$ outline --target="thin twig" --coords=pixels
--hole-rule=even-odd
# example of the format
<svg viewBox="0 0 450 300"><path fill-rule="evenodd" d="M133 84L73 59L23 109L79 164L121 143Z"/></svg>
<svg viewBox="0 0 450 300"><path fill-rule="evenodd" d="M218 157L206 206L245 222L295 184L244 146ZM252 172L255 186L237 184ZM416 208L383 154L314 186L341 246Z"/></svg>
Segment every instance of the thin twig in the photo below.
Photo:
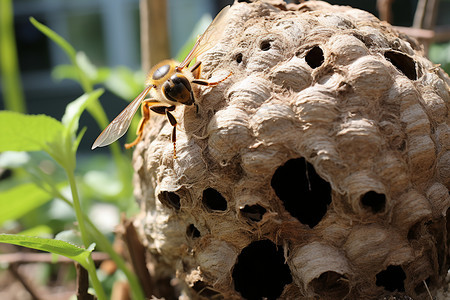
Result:
<svg viewBox="0 0 450 300"><path fill-rule="evenodd" d="M147 268L146 259L146 251L144 247L140 241L134 226L130 220L124 219L121 224L122 237L127 247L133 268L139 280L144 291L144 293L147 298L151 298L155 293L155 288L154 283L149 272Z"/></svg>
<svg viewBox="0 0 450 300"><path fill-rule="evenodd" d="M88 293L89 283L89 276L87 271L80 264L76 263L75 263L77 274L77 299L80 300L92 300L96 299L93 295Z"/></svg>
<svg viewBox="0 0 450 300"><path fill-rule="evenodd" d="M18 264L16 263L14 264L10 264L9 266L9 270L13 275L23 286L31 296L33 300L40 300L43 299L39 297L36 289L31 283L28 279L21 275L18 269Z"/></svg>
<svg viewBox="0 0 450 300"><path fill-rule="evenodd" d="M431 293L425 280L423 280L423 283L431 300L433 300L433 297Z"/></svg>

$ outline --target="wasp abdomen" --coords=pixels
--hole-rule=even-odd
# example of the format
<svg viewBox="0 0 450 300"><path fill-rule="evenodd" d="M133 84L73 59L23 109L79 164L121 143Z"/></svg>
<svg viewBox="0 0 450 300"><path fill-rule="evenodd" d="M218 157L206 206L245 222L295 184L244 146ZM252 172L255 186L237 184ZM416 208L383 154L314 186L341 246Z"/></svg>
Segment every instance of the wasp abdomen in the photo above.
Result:
<svg viewBox="0 0 450 300"><path fill-rule="evenodd" d="M194 103L194 99L190 83L184 75L180 74L175 74L169 78L162 86L162 90L167 99L171 101L176 102L187 105L191 105Z"/></svg>

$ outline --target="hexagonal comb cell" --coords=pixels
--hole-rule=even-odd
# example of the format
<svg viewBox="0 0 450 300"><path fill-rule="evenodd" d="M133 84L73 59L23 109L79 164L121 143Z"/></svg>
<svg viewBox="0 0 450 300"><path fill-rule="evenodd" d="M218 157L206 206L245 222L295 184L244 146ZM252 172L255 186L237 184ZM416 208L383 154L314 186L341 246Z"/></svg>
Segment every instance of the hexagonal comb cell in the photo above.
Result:
<svg viewBox="0 0 450 300"><path fill-rule="evenodd" d="M197 58L202 62L202 78L215 80L228 77L215 86L191 85L197 107L179 105L173 113L178 122L177 159L173 159L172 126L162 117L152 116L134 153L135 193L142 210L137 221L152 259L155 277L171 274L180 283L173 292L194 299L414 299L429 299L428 289L433 297L445 281L450 262L449 252L450 172L450 79L442 70L427 59L420 44L366 12L348 7L335 6L319 1L303 1L299 4L276 1L236 1L227 12L224 33L212 48Z"/></svg>
<svg viewBox="0 0 450 300"><path fill-rule="evenodd" d="M327 210L327 206L331 203L331 189L330 184L321 178L316 172L313 166L302 158L290 160L276 170L271 181L271 185L275 192L282 202L287 211L294 217L298 219L303 224L305 224L312 228L317 225L324 216Z"/></svg>
<svg viewBox="0 0 450 300"><path fill-rule="evenodd" d="M270 241L265 240L253 242L253 243L244 248L238 257L237 263L234 267L232 275L234 282L235 289L246 299L260 299L264 298L271 299L278 299L283 291L284 286L292 282L292 279L288 265L285 262L282 247L277 246Z"/></svg>

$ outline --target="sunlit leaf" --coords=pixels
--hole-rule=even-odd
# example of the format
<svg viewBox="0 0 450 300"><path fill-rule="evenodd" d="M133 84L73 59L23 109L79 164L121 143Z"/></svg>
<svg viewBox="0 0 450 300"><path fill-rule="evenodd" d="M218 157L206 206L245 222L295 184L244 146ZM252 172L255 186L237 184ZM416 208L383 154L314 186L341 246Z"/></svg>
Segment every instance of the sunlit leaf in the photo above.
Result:
<svg viewBox="0 0 450 300"><path fill-rule="evenodd" d="M144 86L145 74L141 72L134 72L124 67L118 67L110 71L109 77L104 83L108 90L112 92L118 96L128 101L131 101L143 90Z"/></svg>
<svg viewBox="0 0 450 300"><path fill-rule="evenodd" d="M5 221L18 219L33 210L47 202L52 199L49 195L34 184L30 183L26 184L23 184L11 189L6 191L0 192L0 224L3 224Z"/></svg>
<svg viewBox="0 0 450 300"><path fill-rule="evenodd" d="M30 16L30 21L36 28L61 47L71 59L75 59L76 53L75 49L62 37L52 30L43 24L39 22L34 18Z"/></svg>
<svg viewBox="0 0 450 300"><path fill-rule="evenodd" d="M54 140L56 136L61 135L63 128L62 124L57 120L45 115L29 115L8 111L0 111L0 152L7 151L38 151L43 150L43 148L46 143Z"/></svg>
<svg viewBox="0 0 450 300"><path fill-rule="evenodd" d="M44 225L39 225L23 231L17 234L19 235L30 236L49 237L52 235L53 231L50 226Z"/></svg>
<svg viewBox="0 0 450 300"><path fill-rule="evenodd" d="M55 235L55 239L67 242L78 246L82 246L83 244L80 234L77 231L73 230L64 230Z"/></svg>
<svg viewBox="0 0 450 300"><path fill-rule="evenodd" d="M91 244L88 249L84 249L64 241L59 240L36 237L32 237L20 235L6 234L0 234L0 243L5 243L17 245L37 250L45 251L67 257L81 264L84 268L88 269L88 258L90 254L93 250L96 244Z"/></svg>
<svg viewBox="0 0 450 300"><path fill-rule="evenodd" d="M98 71L96 67L89 59L84 52L79 52L76 54L76 58L77 64L82 71L87 75L90 80L94 80L96 79L98 75Z"/></svg>
<svg viewBox="0 0 450 300"><path fill-rule="evenodd" d="M77 81L78 79L78 72L76 67L72 65L66 64L62 64L53 68L52 73L52 77L58 80L69 79Z"/></svg>
<svg viewBox="0 0 450 300"><path fill-rule="evenodd" d="M78 125L80 117L83 112L89 104L91 102L99 98L103 92L103 89L98 89L88 94L84 94L66 106L66 110L64 115L62 118L62 122L67 128L70 134L75 134L78 129Z"/></svg>

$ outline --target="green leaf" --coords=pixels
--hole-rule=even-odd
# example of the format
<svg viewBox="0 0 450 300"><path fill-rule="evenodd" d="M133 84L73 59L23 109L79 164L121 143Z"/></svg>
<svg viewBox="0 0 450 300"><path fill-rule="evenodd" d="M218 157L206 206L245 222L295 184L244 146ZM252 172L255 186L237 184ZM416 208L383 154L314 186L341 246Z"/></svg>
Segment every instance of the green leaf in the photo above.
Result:
<svg viewBox="0 0 450 300"><path fill-rule="evenodd" d="M18 53L14 33L14 17L12 0L2 0L0 4L0 79L2 84L2 88L1 90L5 107L6 109L19 112L26 112L26 106L23 89L20 78L20 74L18 60Z"/></svg>
<svg viewBox="0 0 450 300"><path fill-rule="evenodd" d="M19 235L30 236L38 236L42 237L46 236L48 237L52 236L53 231L52 228L46 225L39 225L23 231L17 234Z"/></svg>
<svg viewBox="0 0 450 300"><path fill-rule="evenodd" d="M54 67L52 71L52 77L57 80L70 79L76 81L78 81L78 72L77 68L73 65L69 64L62 64Z"/></svg>
<svg viewBox="0 0 450 300"><path fill-rule="evenodd" d="M30 21L35 27L49 38L56 43L64 50L71 60L75 60L76 55L76 51L65 39L49 28L43 24L39 22L34 18L30 16Z"/></svg>
<svg viewBox="0 0 450 300"><path fill-rule="evenodd" d="M23 184L16 187L0 193L0 225L9 220L13 220L21 217L52 199L47 193L39 188L35 184L29 183L27 184Z"/></svg>
<svg viewBox="0 0 450 300"><path fill-rule="evenodd" d="M104 81L109 77L110 73L111 72L109 68L98 68L92 63L84 52L78 52L76 56L76 59L78 67L83 71L93 84L95 84L100 83Z"/></svg>
<svg viewBox="0 0 450 300"><path fill-rule="evenodd" d="M61 135L63 128L62 124L57 120L45 115L29 115L8 111L0 111L0 152L7 151L41 151L46 143L54 140L56 136Z"/></svg>
<svg viewBox="0 0 450 300"><path fill-rule="evenodd" d="M101 67L99 68L92 64L84 52L78 52L76 55L76 61L77 65L67 64L58 65L53 68L52 73L53 78L59 80L68 79L76 81L79 81L79 71L81 70L86 76L92 84L102 83L107 80L110 75L111 71L108 67Z"/></svg>
<svg viewBox="0 0 450 300"><path fill-rule="evenodd" d="M88 249L81 248L70 243L59 240L19 235L7 234L0 234L0 242L5 243L17 245L33 249L49 252L67 257L81 264L84 268L89 269L88 258L95 246L95 244L91 244Z"/></svg>
<svg viewBox="0 0 450 300"><path fill-rule="evenodd" d="M435 43L430 45L429 50L429 56L430 60L437 64L440 64L443 69L448 73L450 72L450 42L446 42L448 43Z"/></svg>
<svg viewBox="0 0 450 300"><path fill-rule="evenodd" d="M68 56L72 64L76 67L76 71L78 75L77 79L85 92L92 91L93 87L87 76L79 67L77 63L76 55L77 55L76 51L65 39L49 28L36 20L32 17L30 17L30 22L39 30L58 45L59 45Z"/></svg>
<svg viewBox="0 0 450 300"><path fill-rule="evenodd" d="M98 89L90 93L84 94L66 106L66 110L64 115L62 118L62 124L66 126L68 133L74 135L78 129L79 120L81 115L88 105L93 101L98 99L103 93L103 89Z"/></svg>
<svg viewBox="0 0 450 300"><path fill-rule="evenodd" d="M83 127L80 131L80 132L76 138L76 139L73 144L73 151L76 152L82 139L82 138L87 130L87 127Z"/></svg>
<svg viewBox="0 0 450 300"><path fill-rule="evenodd" d="M137 72L133 72L127 68L123 67L117 67L112 70L108 78L104 83L108 90L112 92L116 95L130 102L142 91L144 87L144 83L145 75L141 71Z"/></svg>
<svg viewBox="0 0 450 300"><path fill-rule="evenodd" d="M79 232L76 231L72 229L68 230L62 231L57 234L56 233L55 239L58 240L64 241L70 243L74 245L81 246L83 245L83 242L79 233Z"/></svg>

